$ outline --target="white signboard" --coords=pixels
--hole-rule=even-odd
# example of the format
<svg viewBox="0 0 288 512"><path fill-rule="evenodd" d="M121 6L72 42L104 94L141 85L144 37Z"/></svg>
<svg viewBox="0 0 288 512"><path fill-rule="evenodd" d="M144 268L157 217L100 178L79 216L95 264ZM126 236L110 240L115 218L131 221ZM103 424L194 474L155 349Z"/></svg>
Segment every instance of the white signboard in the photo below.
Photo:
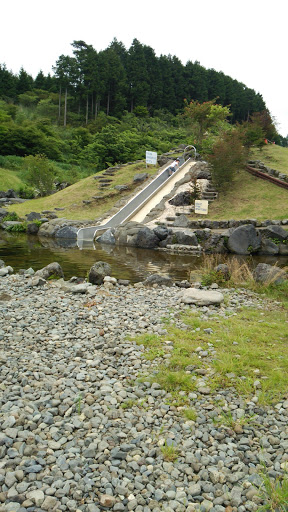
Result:
<svg viewBox="0 0 288 512"><path fill-rule="evenodd" d="M150 164L155 165L157 162L157 152L147 151L146 152L146 164Z"/></svg>
<svg viewBox="0 0 288 512"><path fill-rule="evenodd" d="M195 200L195 213L202 214L208 214L208 200Z"/></svg>

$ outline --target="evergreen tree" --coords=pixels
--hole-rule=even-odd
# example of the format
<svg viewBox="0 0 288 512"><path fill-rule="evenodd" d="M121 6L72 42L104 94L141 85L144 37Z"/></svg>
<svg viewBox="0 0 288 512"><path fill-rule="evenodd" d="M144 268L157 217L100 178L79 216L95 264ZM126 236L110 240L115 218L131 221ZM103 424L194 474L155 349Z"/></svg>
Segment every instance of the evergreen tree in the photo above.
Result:
<svg viewBox="0 0 288 512"><path fill-rule="evenodd" d="M127 72L129 88L129 93L130 109L132 113L135 105L148 106L149 90L149 79L146 62L144 48L138 40L134 39L128 53L127 68Z"/></svg>
<svg viewBox="0 0 288 512"><path fill-rule="evenodd" d="M7 99L11 100L11 99L15 98L16 94L17 79L13 74L12 72L8 71L4 63L2 66L0 63L0 98Z"/></svg>
<svg viewBox="0 0 288 512"><path fill-rule="evenodd" d="M18 80L16 86L16 91L17 95L24 93L28 91L31 91L33 87L33 79L31 75L27 75L29 74L21 67L18 77Z"/></svg>

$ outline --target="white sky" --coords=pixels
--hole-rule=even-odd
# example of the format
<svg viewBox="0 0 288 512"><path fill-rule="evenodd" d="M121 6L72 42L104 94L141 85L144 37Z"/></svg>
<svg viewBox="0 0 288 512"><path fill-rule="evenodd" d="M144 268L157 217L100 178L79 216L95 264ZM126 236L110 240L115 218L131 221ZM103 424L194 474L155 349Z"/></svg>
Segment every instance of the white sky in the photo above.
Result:
<svg viewBox="0 0 288 512"><path fill-rule="evenodd" d="M271 114L276 120L279 133L285 137L288 133L288 109L287 90L288 81L287 50L288 0L282 0L175 0L147 0L143 2L135 0L51 0L45 2L36 0L1 0L0 63L5 65L14 73L18 73L21 67L35 78L40 69L47 75L61 54L72 55L71 43L75 40L82 40L91 45L98 51L105 49L115 37L129 48L134 38L154 49L157 56L164 54L176 55L185 65L188 60L200 62L202 66L220 71L243 83L261 94Z"/></svg>

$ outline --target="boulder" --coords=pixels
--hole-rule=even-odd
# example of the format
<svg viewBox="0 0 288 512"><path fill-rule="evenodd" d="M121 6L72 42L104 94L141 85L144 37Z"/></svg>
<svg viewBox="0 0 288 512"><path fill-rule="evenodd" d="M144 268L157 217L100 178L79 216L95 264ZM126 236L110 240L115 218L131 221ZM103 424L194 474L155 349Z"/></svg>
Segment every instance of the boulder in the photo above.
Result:
<svg viewBox="0 0 288 512"><path fill-rule="evenodd" d="M230 273L229 268L227 264L219 264L215 267L215 271L221 275L225 281L228 281L230 278Z"/></svg>
<svg viewBox="0 0 288 512"><path fill-rule="evenodd" d="M155 228L153 230L156 235L160 240L164 240L169 235L170 231L166 226L159 226Z"/></svg>
<svg viewBox="0 0 288 512"><path fill-rule="evenodd" d="M29 223L27 226L27 234L34 235L36 235L37 234L39 230L39 226L35 223Z"/></svg>
<svg viewBox="0 0 288 512"><path fill-rule="evenodd" d="M261 236L257 230L256 230L255 226L251 224L241 226L237 227L228 238L227 246L229 250L233 253L240 254L244 254L248 255L258 251L261 246Z"/></svg>
<svg viewBox="0 0 288 512"><path fill-rule="evenodd" d="M43 268L35 272L35 277L40 277L46 280L50 278L63 278L64 276L63 271L59 263L57 262L52 262Z"/></svg>
<svg viewBox="0 0 288 512"><path fill-rule="evenodd" d="M22 226L23 224L23 222L19 221L4 221L1 225L2 229L4 229L5 230L15 226Z"/></svg>
<svg viewBox="0 0 288 512"><path fill-rule="evenodd" d="M145 181L148 177L148 173L138 173L140 174L136 174L133 178L133 181L136 182L141 182Z"/></svg>
<svg viewBox="0 0 288 512"><path fill-rule="evenodd" d="M288 244L284 243L286 244L281 243L283 244L280 243L279 246L279 254L282 255L288 255Z"/></svg>
<svg viewBox="0 0 288 512"><path fill-rule="evenodd" d="M178 216L177 217L173 224L174 227L178 227L189 228L191 224L191 222L187 217L186 215L182 214Z"/></svg>
<svg viewBox="0 0 288 512"><path fill-rule="evenodd" d="M207 240L206 239L202 245L202 248L205 253L222 254L223 254L227 253L226 238L223 234L216 233L212 233Z"/></svg>
<svg viewBox="0 0 288 512"><path fill-rule="evenodd" d="M188 288L182 291L181 302L188 304L194 304L199 306L216 305L220 305L224 300L223 294L217 291L206 290L202 290L195 288Z"/></svg>
<svg viewBox="0 0 288 512"><path fill-rule="evenodd" d="M111 275L111 266L107 263L102 261L98 261L91 267L89 272L88 279L89 282L96 285L100 285L103 284L105 276Z"/></svg>
<svg viewBox="0 0 288 512"><path fill-rule="evenodd" d="M183 191L176 195L171 199L167 202L170 204L174 206L180 206L191 205L192 201L191 200L191 192L187 191Z"/></svg>
<svg viewBox="0 0 288 512"><path fill-rule="evenodd" d="M4 208L0 208L0 221L8 215L8 211Z"/></svg>
<svg viewBox="0 0 288 512"><path fill-rule="evenodd" d="M1 268L5 267L5 263L4 260L0 259L0 268Z"/></svg>
<svg viewBox="0 0 288 512"><path fill-rule="evenodd" d="M265 254L274 255L279 253L279 245L275 244L272 240L268 238L264 238L263 240L262 238L261 247L259 253L260 254Z"/></svg>
<svg viewBox="0 0 288 512"><path fill-rule="evenodd" d="M55 238L60 238L76 240L77 238L77 234L78 228L71 226L64 226L55 232Z"/></svg>
<svg viewBox="0 0 288 512"><path fill-rule="evenodd" d="M154 274L149 276L143 281L143 284L146 286L151 286L155 285L162 286L167 286L169 287L173 285L172 279L166 276L160 275L158 274Z"/></svg>
<svg viewBox="0 0 288 512"><path fill-rule="evenodd" d="M4 266L0 268L0 277L4 277L9 274L13 273L14 270L13 269L11 266Z"/></svg>
<svg viewBox="0 0 288 512"><path fill-rule="evenodd" d="M114 232L115 240L116 245L124 245L143 248L156 248L159 244L159 239L155 232L146 226L136 222L128 222L124 224L117 227Z"/></svg>
<svg viewBox="0 0 288 512"><path fill-rule="evenodd" d="M41 218L41 214L37 212L30 212L30 213L26 215L27 222L28 221L40 220Z"/></svg>
<svg viewBox="0 0 288 512"><path fill-rule="evenodd" d="M185 231L185 229L181 231L174 232L172 237L173 243L174 244L186 245L191 246L198 246L198 240L195 234L196 233Z"/></svg>
<svg viewBox="0 0 288 512"><path fill-rule="evenodd" d="M111 227L100 236L95 239L97 241L95 242L106 244L115 245L115 240L114 231Z"/></svg>
<svg viewBox="0 0 288 512"><path fill-rule="evenodd" d="M256 282L267 284L273 283L277 284L281 284L283 281L287 280L288 276L287 272L279 267L270 265L265 263L259 263L256 267L253 272L253 277Z"/></svg>
<svg viewBox="0 0 288 512"><path fill-rule="evenodd" d="M266 228L261 230L262 236L263 237L276 240L282 242L286 240L288 240L288 232L280 226L278 225L268 225Z"/></svg>
<svg viewBox="0 0 288 512"><path fill-rule="evenodd" d="M6 196L8 198L17 198L17 194L16 193L13 189L9 189L8 191L7 189Z"/></svg>

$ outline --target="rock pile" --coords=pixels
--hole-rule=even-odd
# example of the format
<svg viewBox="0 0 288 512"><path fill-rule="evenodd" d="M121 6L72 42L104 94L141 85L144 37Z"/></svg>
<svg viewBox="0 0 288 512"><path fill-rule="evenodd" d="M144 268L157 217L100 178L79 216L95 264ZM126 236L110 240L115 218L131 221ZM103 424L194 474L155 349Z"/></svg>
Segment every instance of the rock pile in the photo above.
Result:
<svg viewBox="0 0 288 512"><path fill-rule="evenodd" d="M87 294L71 293L71 286L82 286L75 280L64 287L63 280L42 283L42 286L31 287L31 270L21 275L5 274L0 279L0 387L1 391L0 438L0 512L84 511L91 512L110 511L160 512L184 511L237 512L256 511L262 500L258 497L260 484L259 465L265 463L271 476L278 477L288 466L288 401L284 400L272 408L264 409L258 406L256 400L246 401L229 391L212 392L205 381L205 375L199 375L199 387L188 398L197 415L196 421L186 420L171 403L171 396L146 377L140 381L138 377L155 372L155 362L143 359L144 347L132 341L134 336L145 333L168 334L161 319L168 316L178 327L186 329L178 314L186 308L199 308L203 316L236 314L240 305L262 307L262 301L255 295L246 291L220 290L230 296L230 307L219 300L220 305L188 306L182 301L185 290L174 286L121 286L112 277L99 286L84 282ZM254 421L234 431L213 421L223 410L239 419L245 415L254 415ZM177 460L168 462L164 458L160 447L170 447L177 452ZM209 361L217 349L211 345L205 354L199 347L199 356ZM171 343L166 339L167 350L162 359L164 364L171 352Z"/></svg>

